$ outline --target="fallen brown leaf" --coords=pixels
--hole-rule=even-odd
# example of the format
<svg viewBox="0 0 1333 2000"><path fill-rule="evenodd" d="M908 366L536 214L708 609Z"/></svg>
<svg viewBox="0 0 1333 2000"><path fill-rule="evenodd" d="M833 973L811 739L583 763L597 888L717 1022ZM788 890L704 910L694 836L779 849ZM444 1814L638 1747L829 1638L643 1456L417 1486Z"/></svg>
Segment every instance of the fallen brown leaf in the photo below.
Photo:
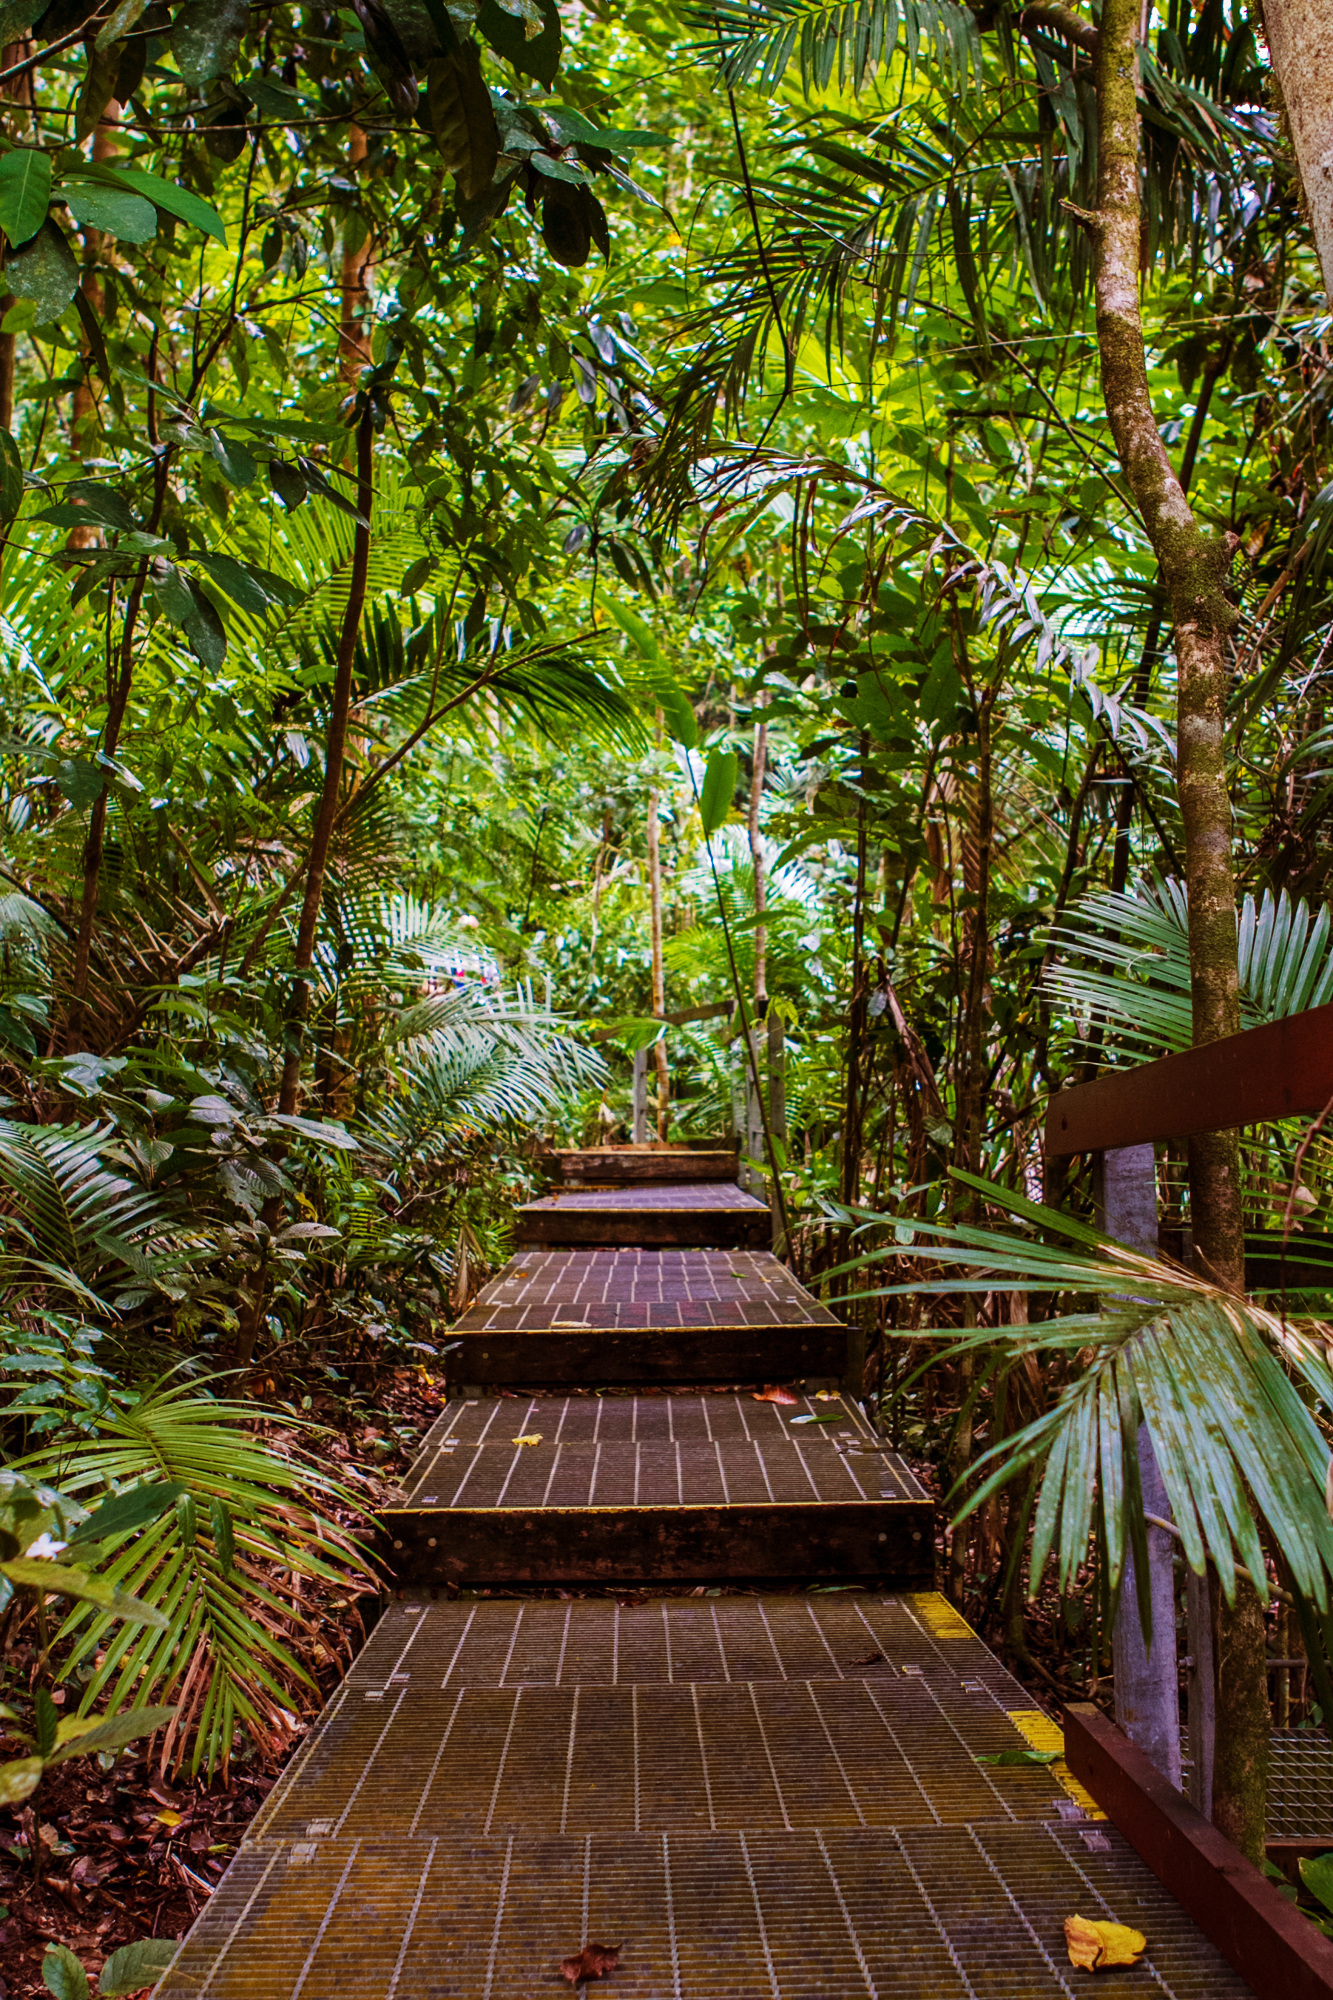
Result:
<svg viewBox="0 0 1333 2000"><path fill-rule="evenodd" d="M788 1406L797 1406L801 1399L786 1388L779 1386L767 1386L760 1392L754 1392L753 1400Z"/></svg>
<svg viewBox="0 0 1333 2000"><path fill-rule="evenodd" d="M599 1979L615 1971L618 1967L621 1947L590 1943L576 1956L568 1957L561 1962L560 1969L562 1975L574 1988L590 1980Z"/></svg>
<svg viewBox="0 0 1333 2000"><path fill-rule="evenodd" d="M885 1655L880 1651L874 1651L854 1659L850 1664L858 1666L868 1666L885 1663Z"/></svg>
<svg viewBox="0 0 1333 2000"><path fill-rule="evenodd" d="M1069 1959L1074 1966L1089 1970L1099 1970L1114 1966L1134 1964L1147 1946L1144 1934L1125 1925L1109 1921L1091 1920L1076 1915L1065 1918L1064 1927Z"/></svg>

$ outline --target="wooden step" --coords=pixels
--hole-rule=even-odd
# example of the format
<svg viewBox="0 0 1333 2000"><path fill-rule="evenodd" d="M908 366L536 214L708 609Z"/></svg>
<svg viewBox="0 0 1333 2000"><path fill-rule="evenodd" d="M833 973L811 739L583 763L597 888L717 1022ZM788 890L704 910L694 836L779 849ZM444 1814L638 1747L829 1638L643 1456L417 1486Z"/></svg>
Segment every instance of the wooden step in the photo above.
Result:
<svg viewBox="0 0 1333 2000"><path fill-rule="evenodd" d="M382 1514L400 1584L552 1583L736 1579L927 1579L934 1565L933 1506L903 1460L877 1439L855 1404L837 1395L784 1406L749 1394L452 1399L432 1430L402 1498Z"/></svg>
<svg viewBox="0 0 1333 2000"><path fill-rule="evenodd" d="M747 1250L531 1250L518 1255L486 1286L451 1331L450 1382L509 1386L796 1381L841 1383L848 1364L848 1328L798 1283L771 1252Z"/></svg>
<svg viewBox="0 0 1333 2000"><path fill-rule="evenodd" d="M583 1149L555 1149L541 1158L557 1180L568 1184L605 1185L735 1180L740 1160L736 1147L626 1146Z"/></svg>
<svg viewBox="0 0 1333 2000"><path fill-rule="evenodd" d="M516 1240L520 1247L539 1245L570 1247L729 1247L768 1248L772 1239L772 1221L769 1207L732 1182L700 1181L685 1183L640 1183L607 1188L565 1187L517 1209Z"/></svg>

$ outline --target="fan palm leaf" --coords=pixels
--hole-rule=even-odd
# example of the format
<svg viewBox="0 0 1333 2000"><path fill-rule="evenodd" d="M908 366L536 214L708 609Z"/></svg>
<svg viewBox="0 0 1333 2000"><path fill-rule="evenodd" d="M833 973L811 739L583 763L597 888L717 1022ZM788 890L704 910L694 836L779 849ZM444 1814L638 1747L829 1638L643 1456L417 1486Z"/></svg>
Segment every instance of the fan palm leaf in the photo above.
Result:
<svg viewBox="0 0 1333 2000"><path fill-rule="evenodd" d="M109 1271L131 1272L136 1281L151 1280L155 1263L175 1254L167 1245L175 1220L163 1199L107 1165L104 1155L112 1134L112 1127L38 1127L0 1121L0 1181L10 1212L47 1272L64 1272L81 1297Z"/></svg>
<svg viewBox="0 0 1333 2000"><path fill-rule="evenodd" d="M990 1371L1036 1357L1048 1367L1064 1356L1075 1371L1049 1408L1026 1426L989 1447L954 1494L962 1521L1023 1470L1041 1469L1029 1569L1034 1590L1054 1549L1061 1591L1068 1590L1095 1537L1103 1549L1111 1590L1118 1591L1128 1546L1146 1575L1146 1517L1138 1478L1137 1437L1145 1423L1158 1458L1185 1559L1197 1575L1212 1561L1230 1602L1240 1563L1264 1594L1264 1551L1255 1512L1303 1598L1326 1616L1333 1577L1333 1525L1324 1499L1330 1452L1321 1423L1333 1420L1333 1384L1326 1326L1282 1318L1173 1264L1115 1242L1061 1214L961 1172L956 1178L994 1208L1009 1213L1023 1233L895 1218L895 1241L847 1266L865 1279L904 1257L948 1267L941 1277L865 1290L861 1295L984 1293L998 1288L1063 1296L1076 1309L1028 1327L985 1327L937 1334L931 1364L986 1353Z"/></svg>

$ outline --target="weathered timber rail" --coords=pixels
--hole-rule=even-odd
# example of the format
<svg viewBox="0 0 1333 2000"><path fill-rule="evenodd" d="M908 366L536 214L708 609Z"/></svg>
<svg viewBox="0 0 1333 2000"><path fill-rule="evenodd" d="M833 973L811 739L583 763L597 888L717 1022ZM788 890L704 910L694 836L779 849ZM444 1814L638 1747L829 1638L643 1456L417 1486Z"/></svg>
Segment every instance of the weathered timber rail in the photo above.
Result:
<svg viewBox="0 0 1333 2000"><path fill-rule="evenodd" d="M950 1606L930 1589L933 1509L913 1475L836 1385L847 1369L848 1331L769 1254L741 1248L616 1248L642 1189L720 1184L727 1203L739 1190L677 1154L641 1148L621 1180L626 1205L595 1204L601 1233L587 1249L525 1248L459 1322L453 1393L386 1523L396 1575L394 1601L256 1822L161 1987L158 2000L523 2000L565 1989L558 1964L593 1940L620 1945L620 1965L591 1991L624 2000L1076 2000L1086 1979L1065 1962L1062 1922L1071 1911L1129 1922L1149 1935L1148 1956L1131 1972L1098 1975L1102 1999L1246 2000L1246 1986L1064 1766L979 1762L1018 1749L1056 1747L1059 1733ZM790 1403L760 1398L773 1382L791 1385Z"/></svg>

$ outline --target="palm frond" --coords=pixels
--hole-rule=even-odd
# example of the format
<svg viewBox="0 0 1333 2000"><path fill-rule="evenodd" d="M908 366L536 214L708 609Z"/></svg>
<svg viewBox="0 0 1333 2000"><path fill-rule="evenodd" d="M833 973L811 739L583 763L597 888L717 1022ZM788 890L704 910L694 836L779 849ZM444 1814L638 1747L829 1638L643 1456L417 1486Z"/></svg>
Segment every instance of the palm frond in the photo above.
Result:
<svg viewBox="0 0 1333 2000"><path fill-rule="evenodd" d="M156 1386L130 1408L111 1406L89 1419L97 1434L22 1462L26 1469L77 1497L163 1479L185 1488L175 1508L144 1530L107 1541L99 1573L167 1616L161 1632L120 1627L90 1606L77 1606L66 1619L60 1636L73 1642L67 1672L102 1652L84 1692L80 1712L87 1713L109 1689L110 1706L174 1699L179 1710L160 1752L164 1769L189 1759L192 1772L226 1767L238 1724L271 1749L289 1737L288 1710L313 1683L291 1648L314 1630L319 1607L302 1607L302 1582L357 1589L373 1578L371 1563L352 1535L333 1517L336 1506L357 1510L360 1503L285 1439L276 1444L254 1434L252 1406L213 1399L196 1385ZM266 1421L294 1426L266 1411Z"/></svg>
<svg viewBox="0 0 1333 2000"><path fill-rule="evenodd" d="M799 61L803 90L850 89L860 93L870 77L890 62L900 44L910 69L915 69L923 52L928 54L956 87L966 89L970 76L980 77L982 62L980 39L973 11L950 0L849 0L831 6L827 0L717 0L717 4L692 9L686 19L709 34L698 52L714 55L732 88L752 83L768 94L777 90L793 58Z"/></svg>
<svg viewBox="0 0 1333 2000"><path fill-rule="evenodd" d="M896 1241L847 1266L864 1280L904 1257L948 1267L939 1278L868 1290L860 1295L981 1293L999 1288L1064 1296L1077 1309L1024 1328L989 1327L937 1335L932 1364L987 1350L991 1368L1019 1364L1026 1356L1087 1358L1046 1412L981 1455L970 1491L954 1493L963 1519L1023 1470L1042 1468L1029 1572L1035 1590L1054 1548L1061 1590L1068 1589L1094 1538L1102 1545L1111 1589L1118 1590L1127 1546L1134 1548L1143 1574L1146 1524L1137 1471L1137 1430L1147 1423L1186 1560L1197 1575L1212 1561L1230 1601L1239 1562L1265 1593L1261 1522L1301 1594L1325 1614L1333 1575L1333 1526L1324 1500L1330 1453L1317 1417L1333 1418L1333 1380L1328 1357L1329 1329L1315 1322L1285 1319L1158 1258L1127 1248L1064 1216L969 1175L956 1176L992 1207L1011 1215L1025 1234L892 1217Z"/></svg>
<svg viewBox="0 0 1333 2000"><path fill-rule="evenodd" d="M0 1120L0 1187L7 1191L8 1206L46 1272L64 1270L82 1299L105 1273L129 1271L137 1282L152 1277L154 1247L170 1232L175 1219L161 1197L108 1166L104 1156L113 1131L109 1126L67 1127L23 1126Z"/></svg>
<svg viewBox="0 0 1333 2000"><path fill-rule="evenodd" d="M1186 893L1179 882L1158 879L1130 893L1098 892L1083 898L1050 934L1054 942L1093 963L1056 962L1045 975L1046 989L1072 1007L1080 1022L1098 1022L1113 1029L1116 1045L1128 1051L1159 1053L1186 1049L1193 1040ZM1330 949L1330 912L1325 905L1316 912L1305 900L1265 890L1258 902L1246 895L1237 918L1242 1027L1248 1028L1333 1001L1333 953Z"/></svg>

